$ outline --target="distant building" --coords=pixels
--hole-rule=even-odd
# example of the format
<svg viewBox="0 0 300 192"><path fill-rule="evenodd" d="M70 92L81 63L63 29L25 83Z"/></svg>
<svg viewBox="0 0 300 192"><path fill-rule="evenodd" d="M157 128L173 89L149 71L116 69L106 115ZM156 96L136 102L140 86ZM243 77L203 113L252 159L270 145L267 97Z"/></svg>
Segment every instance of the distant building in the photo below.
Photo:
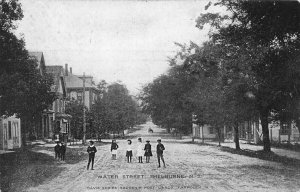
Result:
<svg viewBox="0 0 300 192"><path fill-rule="evenodd" d="M11 150L16 148L20 148L22 143L21 140L22 139L21 134L21 124L20 119L15 117L16 116L13 116L5 118L1 117L0 118L0 150Z"/></svg>
<svg viewBox="0 0 300 192"><path fill-rule="evenodd" d="M205 125L201 126L194 124L193 123L192 134L194 138L205 139L216 139L217 137L217 136L215 128L209 125Z"/></svg>
<svg viewBox="0 0 300 192"><path fill-rule="evenodd" d="M68 67L68 66L66 63L65 68L65 77L66 81L67 97L71 100L76 100L80 102L81 104L83 101L83 76L81 75L76 75L72 74L72 69L71 67L69 72ZM91 76L85 76L85 105L89 110L95 102L99 96L99 91L93 81L93 77Z"/></svg>
<svg viewBox="0 0 300 192"><path fill-rule="evenodd" d="M278 121L276 122L269 123L269 137L272 142L276 142L280 143L285 142L300 142L299 131L294 122L282 122ZM259 119L255 121L246 121L242 123L239 123L238 130L239 128L239 139L244 140L248 142L253 142L257 144L263 141L262 127ZM196 138L203 139L201 138L208 139L213 139L218 137L217 130L213 127L208 125L200 126L193 123L193 137ZM224 133L225 140L226 139L234 140L234 131L233 127L224 127L221 131L222 135Z"/></svg>

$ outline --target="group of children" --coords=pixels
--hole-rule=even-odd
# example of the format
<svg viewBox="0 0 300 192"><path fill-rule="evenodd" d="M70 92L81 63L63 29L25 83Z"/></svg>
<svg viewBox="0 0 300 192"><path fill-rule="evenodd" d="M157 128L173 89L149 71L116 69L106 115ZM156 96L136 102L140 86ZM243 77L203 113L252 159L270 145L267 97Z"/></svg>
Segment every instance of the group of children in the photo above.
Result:
<svg viewBox="0 0 300 192"><path fill-rule="evenodd" d="M153 156L151 148L150 140L146 140L146 144L144 146L141 138L138 138L138 144L136 150L136 154L140 163L143 163L143 156L147 157L146 158L146 163L150 163L150 157ZM90 145L88 146L87 151L89 155L88 165L87 166L87 171L89 168L91 162L91 170L93 170L95 154L97 151L93 141L90 141ZM160 160L162 160L164 168L165 166L166 168L163 153L165 149L164 145L161 143L161 139L156 140L158 143L156 149L157 156L158 160L158 167L161 167L160 162ZM126 151L127 162L131 164L133 153L132 141L127 139L128 143ZM112 160L116 160L117 158L117 151L119 147L115 140L116 139L112 140L111 148Z"/></svg>
<svg viewBox="0 0 300 192"><path fill-rule="evenodd" d="M143 156L147 157L146 158L146 163L149 163L150 161L150 157L153 156L151 148L151 145L149 140L146 140L146 144L144 145L142 142L142 138L138 138L138 143L136 149L136 155L138 158L139 163L143 163ZM165 163L163 155L163 151L165 150L164 146L161 142L161 138L156 141L158 142L157 147L156 153L157 153L158 162L159 166L157 167L160 167L160 160L162 160L165 168ZM132 142L131 140L127 140L128 143L126 151L127 162L129 163L132 161L133 151ZM112 158L114 160L116 160L117 152L117 151L119 147L115 140L112 140L111 148Z"/></svg>
<svg viewBox="0 0 300 192"><path fill-rule="evenodd" d="M65 161L66 146L65 146L63 142L57 142L57 143L54 148L55 154L55 159L56 159L60 160Z"/></svg>

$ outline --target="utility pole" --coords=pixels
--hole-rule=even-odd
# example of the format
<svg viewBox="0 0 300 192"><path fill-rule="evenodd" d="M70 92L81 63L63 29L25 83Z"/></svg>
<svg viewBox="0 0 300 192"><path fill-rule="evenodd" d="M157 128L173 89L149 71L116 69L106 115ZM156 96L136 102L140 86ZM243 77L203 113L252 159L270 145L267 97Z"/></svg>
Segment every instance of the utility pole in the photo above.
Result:
<svg viewBox="0 0 300 192"><path fill-rule="evenodd" d="M85 144L86 142L86 118L85 103L85 73L83 73L83 93L82 97L83 101L83 135L82 144Z"/></svg>

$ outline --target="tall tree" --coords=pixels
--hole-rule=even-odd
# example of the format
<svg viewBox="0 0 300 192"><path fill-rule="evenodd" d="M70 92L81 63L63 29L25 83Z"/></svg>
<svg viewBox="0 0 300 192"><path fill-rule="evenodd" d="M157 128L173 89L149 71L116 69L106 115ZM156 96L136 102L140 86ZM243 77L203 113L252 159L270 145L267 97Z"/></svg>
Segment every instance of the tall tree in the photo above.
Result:
<svg viewBox="0 0 300 192"><path fill-rule="evenodd" d="M0 116L4 115L9 116L15 114L22 119L23 123L22 132L24 137L24 133L28 131L32 128L29 124L39 118L43 110L45 109L54 101L55 97L54 93L51 93L52 78L46 74L40 74L37 68L37 63L35 59L30 57L27 50L25 48L25 44L23 39L18 39L14 33L14 29L16 28L15 21L22 19L23 15L20 3L16 0L0 1L0 70Z"/></svg>
<svg viewBox="0 0 300 192"><path fill-rule="evenodd" d="M216 6L222 6L227 8L228 14L224 16L217 13L210 13L202 14L197 21L197 25L201 30L205 24L210 24L213 28L211 31L211 37L214 43L227 47L222 60L234 62L238 66L242 73L246 71L245 76L250 79L249 83L255 97L256 105L256 109L259 111L263 134L264 151L270 151L270 144L268 123L268 119L271 111L275 110L280 114L284 111L289 111L295 113L294 105L290 104L299 101L299 66L299 58L298 54L300 46L300 42L299 38L300 32L300 3L297 1L237 1L221 0L214 4ZM232 55L233 51L237 54ZM290 118L296 117L291 115Z"/></svg>
<svg viewBox="0 0 300 192"><path fill-rule="evenodd" d="M140 108L137 101L134 97L130 95L127 89L124 85L119 82L108 85L105 81L101 81L97 87L101 90L102 96L93 106L91 110L91 113L93 121L93 126L95 126L96 133L99 135L106 132L117 133L123 133L123 130L131 128L137 124L144 123L146 119L141 112Z"/></svg>

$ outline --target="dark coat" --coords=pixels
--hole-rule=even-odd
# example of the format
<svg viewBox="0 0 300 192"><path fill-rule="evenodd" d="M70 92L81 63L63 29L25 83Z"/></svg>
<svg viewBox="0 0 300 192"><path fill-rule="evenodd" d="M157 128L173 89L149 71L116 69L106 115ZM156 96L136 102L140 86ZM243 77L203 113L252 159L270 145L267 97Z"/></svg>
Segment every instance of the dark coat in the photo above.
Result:
<svg viewBox="0 0 300 192"><path fill-rule="evenodd" d="M97 151L96 147L94 146L88 146L87 151L88 152L90 156L95 156L95 154Z"/></svg>
<svg viewBox="0 0 300 192"><path fill-rule="evenodd" d="M55 145L54 149L55 153L60 153L60 147L57 143L57 145Z"/></svg>
<svg viewBox="0 0 300 192"><path fill-rule="evenodd" d="M146 144L145 145L145 149L144 147L145 152L144 156L152 156L151 146L152 145L148 143Z"/></svg>
<svg viewBox="0 0 300 192"><path fill-rule="evenodd" d="M111 146L111 151L114 150L118 149L118 147L117 143L112 143Z"/></svg>
<svg viewBox="0 0 300 192"><path fill-rule="evenodd" d="M65 154L66 150L66 146L65 145L61 145L63 146L60 146L60 152L63 154Z"/></svg>
<svg viewBox="0 0 300 192"><path fill-rule="evenodd" d="M164 145L160 143L161 144L157 144L157 151L156 149L157 154L163 154L163 152L165 149Z"/></svg>

